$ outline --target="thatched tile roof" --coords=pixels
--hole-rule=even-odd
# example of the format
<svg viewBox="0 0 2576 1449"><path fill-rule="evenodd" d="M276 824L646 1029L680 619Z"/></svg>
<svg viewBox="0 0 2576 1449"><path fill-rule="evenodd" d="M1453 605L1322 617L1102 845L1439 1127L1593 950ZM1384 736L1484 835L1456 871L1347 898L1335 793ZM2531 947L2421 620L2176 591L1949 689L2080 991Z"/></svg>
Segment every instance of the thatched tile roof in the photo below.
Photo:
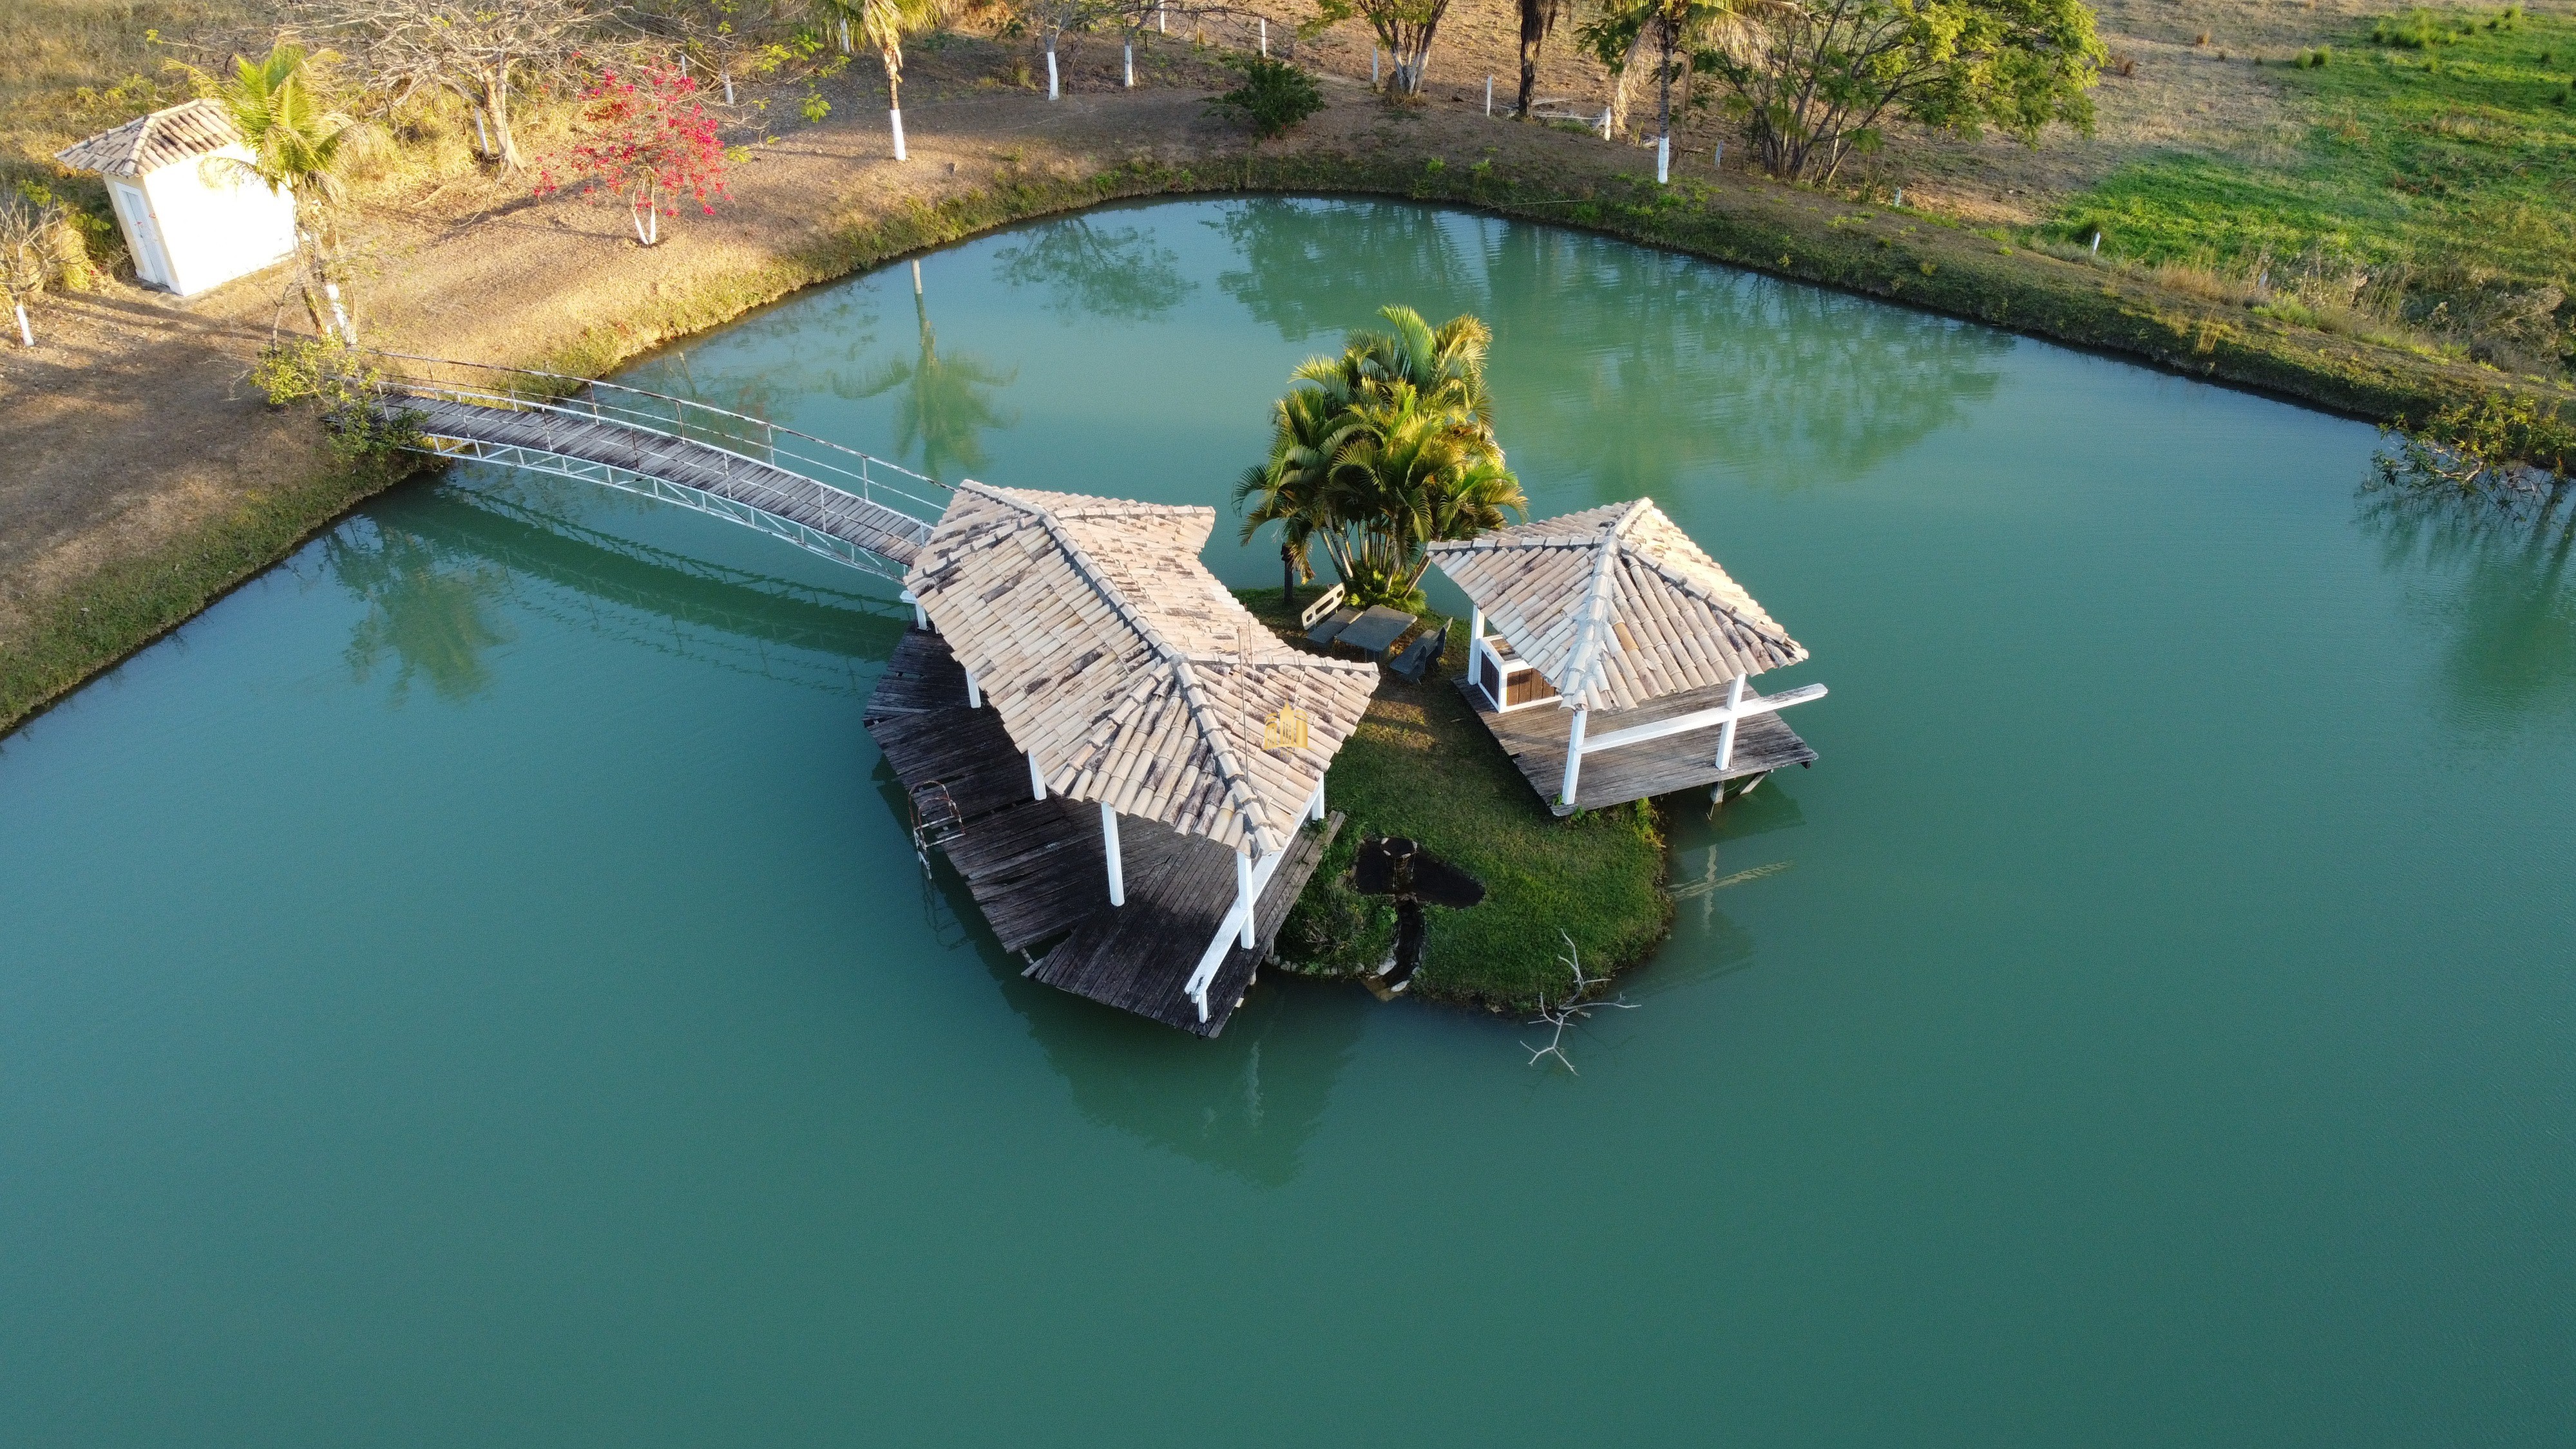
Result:
<svg viewBox="0 0 2576 1449"><path fill-rule="evenodd" d="M58 153L56 159L70 168L121 177L140 177L173 163L207 155L242 139L221 103L201 98L150 114L88 138Z"/></svg>
<svg viewBox="0 0 2576 1449"><path fill-rule="evenodd" d="M1362 716L1379 677L1373 664L1327 659L1293 650L1236 601L1198 559L1215 521L1214 510L993 487L962 483L905 581L996 711L1014 743L1037 758L1051 791L1262 854L1284 849L1332 758ZM1309 722L1306 747L1264 749L1265 720L1284 705L1303 710Z"/></svg>
<svg viewBox="0 0 2576 1449"><path fill-rule="evenodd" d="M1500 529L1465 542L1430 545L1432 558L1486 613L1490 625L1570 703L1597 709L1626 711L1658 697L1798 663L1809 656L1724 570L1647 499Z"/></svg>

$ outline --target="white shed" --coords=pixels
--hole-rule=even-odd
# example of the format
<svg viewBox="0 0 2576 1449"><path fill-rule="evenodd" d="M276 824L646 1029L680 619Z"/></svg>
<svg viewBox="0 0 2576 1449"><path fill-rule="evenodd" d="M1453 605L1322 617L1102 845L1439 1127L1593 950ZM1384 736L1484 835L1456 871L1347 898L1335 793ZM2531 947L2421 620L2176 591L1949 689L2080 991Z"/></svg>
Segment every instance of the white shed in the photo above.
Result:
<svg viewBox="0 0 2576 1449"><path fill-rule="evenodd" d="M243 167L252 156L221 104L200 99L153 113L84 140L56 155L65 166L101 173L141 280L184 296L198 293L288 258L295 248L294 201L290 191L272 191Z"/></svg>

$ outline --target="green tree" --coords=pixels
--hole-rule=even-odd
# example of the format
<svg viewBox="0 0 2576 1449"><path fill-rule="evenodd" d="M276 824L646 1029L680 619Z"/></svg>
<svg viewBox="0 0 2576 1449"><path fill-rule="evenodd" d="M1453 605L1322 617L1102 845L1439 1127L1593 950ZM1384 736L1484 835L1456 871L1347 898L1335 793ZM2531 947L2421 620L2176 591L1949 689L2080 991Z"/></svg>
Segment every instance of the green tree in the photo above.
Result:
<svg viewBox="0 0 2576 1449"><path fill-rule="evenodd" d="M2107 55L2095 32L2093 12L2079 0L1830 0L1809 6L1792 0L1744 0L1723 42L1697 52L1692 63L1726 90L1728 108L1747 125L1755 155L1768 172L1784 178L1830 181L1853 151L1875 149L1891 116L1966 137L1991 124L2029 145L2055 121L2090 132L2094 113L2089 92Z"/></svg>
<svg viewBox="0 0 2576 1449"><path fill-rule="evenodd" d="M1317 17L1301 29L1310 34L1350 18L1361 18L1394 57L1393 71L1387 82L1390 94L1419 94L1435 34L1450 0L1317 0Z"/></svg>
<svg viewBox="0 0 2576 1449"><path fill-rule="evenodd" d="M855 27L864 45L877 51L886 74L894 160L908 161L900 104L902 41L935 28L946 16L945 0L816 0L816 9L826 20Z"/></svg>
<svg viewBox="0 0 2576 1449"><path fill-rule="evenodd" d="M1460 316L1434 329L1410 308L1389 306L1379 312L1389 329L1351 331L1341 355L1312 359L1295 370L1293 389L1274 405L1270 457L1237 480L1236 500L1246 513L1245 541L1265 525L1279 526L1290 596L1309 547L1320 542L1351 595L1360 602L1416 602L1429 542L1469 537L1501 524L1505 510L1525 511L1527 501L1494 438L1492 400L1483 374L1492 334L1476 317Z"/></svg>
<svg viewBox="0 0 2576 1449"><path fill-rule="evenodd" d="M281 41L259 62L235 56L233 76L219 80L184 66L200 93L218 101L240 133L252 159L235 163L272 191L288 194L294 204L297 252L304 274L306 304L318 331L329 330L347 345L355 345L354 331L333 272L332 215L346 197L344 174L349 164L376 141L374 129L330 108L322 92L319 72L337 58L332 52L310 53L292 41ZM332 319L326 330L321 311L326 302Z"/></svg>
<svg viewBox="0 0 2576 1449"><path fill-rule="evenodd" d="M1736 13L1734 0L1611 0L1578 32L1580 44L1613 73L1617 94L1614 100L1614 126L1624 125L1626 87L1637 56L1646 49L1655 52L1658 93L1659 138L1668 147L1672 128L1674 80L1686 76L1693 49Z"/></svg>

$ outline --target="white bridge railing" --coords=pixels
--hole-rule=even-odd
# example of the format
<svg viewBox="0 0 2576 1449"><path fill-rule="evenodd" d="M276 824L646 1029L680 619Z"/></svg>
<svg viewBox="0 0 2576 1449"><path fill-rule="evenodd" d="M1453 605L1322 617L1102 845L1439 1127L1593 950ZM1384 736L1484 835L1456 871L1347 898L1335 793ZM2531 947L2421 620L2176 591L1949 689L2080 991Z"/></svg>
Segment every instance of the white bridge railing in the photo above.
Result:
<svg viewBox="0 0 2576 1449"><path fill-rule="evenodd" d="M386 394L442 399L472 405L607 423L708 448L793 473L929 524L944 513L948 484L871 455L767 420L704 402L598 380L536 370L370 350L367 356L394 362L463 369L479 375L477 382L455 383L412 369L390 369L377 386Z"/></svg>

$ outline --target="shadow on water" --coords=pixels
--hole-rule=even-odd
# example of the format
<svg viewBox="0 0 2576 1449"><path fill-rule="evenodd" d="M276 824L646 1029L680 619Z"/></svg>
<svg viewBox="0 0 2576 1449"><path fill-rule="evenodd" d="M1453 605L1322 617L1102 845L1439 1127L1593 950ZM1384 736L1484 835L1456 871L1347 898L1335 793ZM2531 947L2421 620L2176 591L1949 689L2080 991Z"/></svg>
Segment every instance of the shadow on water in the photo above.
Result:
<svg viewBox="0 0 2576 1449"><path fill-rule="evenodd" d="M948 947L968 944L1067 1086L1071 1102L1089 1119L1264 1187L1286 1186L1300 1170L1302 1151L1321 1123L1333 1084L1352 1057L1374 1003L1351 983L1314 983L1267 972L1215 1041L1207 1041L1023 978L1026 962L1005 950L984 922L963 879L938 856L923 885L924 908L932 934ZM909 821L905 794L889 767L879 761L875 782L896 829Z"/></svg>
<svg viewBox="0 0 2576 1449"><path fill-rule="evenodd" d="M2372 482L2359 492L2358 521L2363 532L2378 544L2385 567L2420 573L2424 586L2410 592L2410 607L2445 636L2434 678L2435 708L2463 737L2497 743L2526 728L2576 723L2576 577L2570 573L2571 552L2576 552L2576 485L2529 495L2493 496L2445 488L2409 488Z"/></svg>
<svg viewBox="0 0 2576 1449"><path fill-rule="evenodd" d="M1489 218L1373 204L1248 201L1217 222L1246 264L1219 277L1222 288L1291 341L1371 323L1379 306L1401 301L1438 320L1463 308L1488 321L1496 337L1495 391L1506 439L1524 439L1514 460L1526 476L1587 476L1600 500L1666 495L1708 469L1730 469L1779 488L1862 475L1993 398L2013 339L1992 331L1586 236ZM1324 260L1366 254L1374 265L1364 281Z"/></svg>
<svg viewBox="0 0 2576 1449"><path fill-rule="evenodd" d="M1135 226L1113 227L1094 217L1077 216L1020 231L1017 243L995 252L996 278L1014 289L1039 289L1045 307L1069 324L1087 317L1128 322L1150 321L1176 306L1198 287L1180 271L1178 253L1155 243L1147 229Z"/></svg>

